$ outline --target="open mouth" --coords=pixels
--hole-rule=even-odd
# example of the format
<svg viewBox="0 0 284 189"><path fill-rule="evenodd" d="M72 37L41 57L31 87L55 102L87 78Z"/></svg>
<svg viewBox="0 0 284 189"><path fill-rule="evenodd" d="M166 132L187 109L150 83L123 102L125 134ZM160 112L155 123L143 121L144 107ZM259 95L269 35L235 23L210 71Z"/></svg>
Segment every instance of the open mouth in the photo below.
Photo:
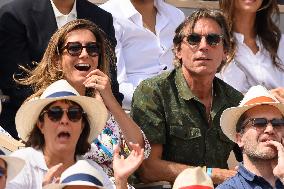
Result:
<svg viewBox="0 0 284 189"><path fill-rule="evenodd" d="M91 65L90 64L86 64L81 63L77 64L74 66L77 70L82 71L89 71L91 67Z"/></svg>
<svg viewBox="0 0 284 189"><path fill-rule="evenodd" d="M69 132L60 132L57 136L58 138L63 139L69 139L71 135L70 134Z"/></svg>

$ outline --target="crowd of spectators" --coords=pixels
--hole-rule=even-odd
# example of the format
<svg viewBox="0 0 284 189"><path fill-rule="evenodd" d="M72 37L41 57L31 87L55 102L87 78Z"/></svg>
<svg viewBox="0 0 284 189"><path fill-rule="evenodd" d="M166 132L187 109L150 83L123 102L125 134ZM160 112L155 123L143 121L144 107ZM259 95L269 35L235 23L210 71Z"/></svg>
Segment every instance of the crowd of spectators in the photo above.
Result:
<svg viewBox="0 0 284 189"><path fill-rule="evenodd" d="M147 187L164 187L153 183L161 181L165 182L175 189L195 187L220 188L284 188L284 54L282 50L284 46L284 37L278 25L280 16L279 6L284 2L280 0L257 0L253 1L233 0L218 0L220 9L198 9L186 17L182 11L163 0L109 0L99 6L87 0L9 0L0 2L0 11L0 131L6 142L0 140L0 169L0 188L50 189L55 188L75 189L104 188L133 189L137 184ZM229 157L232 153L239 165L234 168L228 166Z"/></svg>

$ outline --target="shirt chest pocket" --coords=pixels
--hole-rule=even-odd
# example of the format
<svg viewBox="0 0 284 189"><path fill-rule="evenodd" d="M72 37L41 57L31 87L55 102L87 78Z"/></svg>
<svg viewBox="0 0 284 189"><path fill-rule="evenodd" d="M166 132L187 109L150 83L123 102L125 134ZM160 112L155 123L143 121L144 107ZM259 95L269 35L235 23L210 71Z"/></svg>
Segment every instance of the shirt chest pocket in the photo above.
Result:
<svg viewBox="0 0 284 189"><path fill-rule="evenodd" d="M170 129L170 135L177 138L184 140L189 140L201 137L201 132L200 128L193 127L179 126L171 126Z"/></svg>

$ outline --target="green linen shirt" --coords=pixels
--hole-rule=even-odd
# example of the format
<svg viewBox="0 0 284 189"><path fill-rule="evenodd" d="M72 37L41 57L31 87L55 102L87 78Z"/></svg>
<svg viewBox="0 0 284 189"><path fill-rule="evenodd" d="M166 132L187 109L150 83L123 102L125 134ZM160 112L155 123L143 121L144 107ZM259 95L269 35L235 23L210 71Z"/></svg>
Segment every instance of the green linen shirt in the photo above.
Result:
<svg viewBox="0 0 284 189"><path fill-rule="evenodd" d="M230 107L238 105L243 96L242 94L221 80L215 77L213 81L214 94L212 107L210 112L211 118L211 126L209 126L205 107L197 97L192 93L187 84L180 68L143 81L137 88L134 93L132 101L131 115L136 123L141 127L151 144L163 144L163 152L162 159L194 166L205 166L223 168L228 168L227 160L231 151L235 144L227 138L220 128L220 117L223 111Z"/></svg>

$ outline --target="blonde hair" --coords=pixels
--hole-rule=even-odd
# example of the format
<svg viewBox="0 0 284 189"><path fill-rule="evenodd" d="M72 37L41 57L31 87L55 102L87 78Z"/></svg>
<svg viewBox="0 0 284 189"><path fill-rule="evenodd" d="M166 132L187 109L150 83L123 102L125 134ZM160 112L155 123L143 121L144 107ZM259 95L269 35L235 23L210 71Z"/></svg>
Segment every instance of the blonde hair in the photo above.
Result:
<svg viewBox="0 0 284 189"><path fill-rule="evenodd" d="M61 55L60 51L63 47L67 38L67 34L74 30L85 29L89 30L93 33L96 38L96 42L99 44L100 50L98 69L99 69L103 72L109 76L109 65L115 63L115 54L112 48L111 42L107 40L106 34L95 24L93 22L83 19L78 19L68 23L54 33L50 40L41 62L36 66L36 68L31 70L24 67L20 67L28 74L27 77L19 79L14 79L19 83L23 85L30 85L33 89L36 92L26 100L36 97L40 96L47 87L52 83L56 81L64 78L64 74L61 69L61 65L58 64Z"/></svg>

